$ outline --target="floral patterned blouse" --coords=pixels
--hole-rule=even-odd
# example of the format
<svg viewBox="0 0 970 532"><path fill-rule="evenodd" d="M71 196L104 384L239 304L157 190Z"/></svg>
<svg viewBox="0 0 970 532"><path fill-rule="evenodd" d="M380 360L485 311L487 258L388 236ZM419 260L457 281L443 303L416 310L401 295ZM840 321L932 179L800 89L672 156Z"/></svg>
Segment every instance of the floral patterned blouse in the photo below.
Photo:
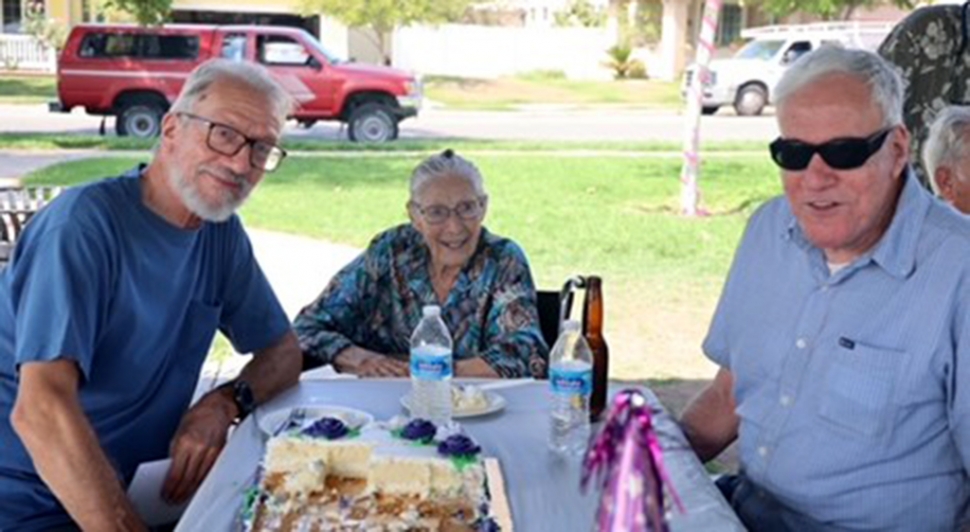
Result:
<svg viewBox="0 0 970 532"><path fill-rule="evenodd" d="M962 19L965 5L943 5L926 6L916 10L898 24L879 47L878 53L897 67L905 84L904 121L911 134L911 149L910 158L918 177L923 184L929 183L921 162L921 149L926 140L929 126L942 108L950 104L965 105L970 102L970 43L963 43Z"/></svg>
<svg viewBox="0 0 970 532"><path fill-rule="evenodd" d="M295 320L294 327L304 353L329 364L339 352L352 345L407 360L411 333L421 319L423 306L436 303L442 307L442 317L453 337L455 360L481 357L502 377L546 377L548 350L539 327L535 288L525 254L513 241L493 235L483 228L478 247L461 272L444 304L439 304L430 277L430 255L421 234L408 223L381 233L373 239L367 250L340 271L316 300L301 311Z"/></svg>

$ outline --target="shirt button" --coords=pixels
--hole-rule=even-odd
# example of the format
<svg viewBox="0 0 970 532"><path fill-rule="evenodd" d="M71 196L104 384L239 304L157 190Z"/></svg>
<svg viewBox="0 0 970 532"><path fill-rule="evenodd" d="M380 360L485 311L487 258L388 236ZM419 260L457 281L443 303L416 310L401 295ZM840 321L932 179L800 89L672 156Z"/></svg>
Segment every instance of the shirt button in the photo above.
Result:
<svg viewBox="0 0 970 532"><path fill-rule="evenodd" d="M768 447L764 446L760 446L757 451L759 455L763 458L767 457L768 453L769 452Z"/></svg>
<svg viewBox="0 0 970 532"><path fill-rule="evenodd" d="M780 404L787 407L791 404L792 400L790 396L786 394L787 395L782 395L780 398Z"/></svg>
<svg viewBox="0 0 970 532"><path fill-rule="evenodd" d="M829 285L827 284L823 284L820 289L823 293L824 292L828 291L829 287Z"/></svg>
<svg viewBox="0 0 970 532"><path fill-rule="evenodd" d="M796 347L799 349L805 349L807 345L807 341L803 338L798 338L796 342Z"/></svg>

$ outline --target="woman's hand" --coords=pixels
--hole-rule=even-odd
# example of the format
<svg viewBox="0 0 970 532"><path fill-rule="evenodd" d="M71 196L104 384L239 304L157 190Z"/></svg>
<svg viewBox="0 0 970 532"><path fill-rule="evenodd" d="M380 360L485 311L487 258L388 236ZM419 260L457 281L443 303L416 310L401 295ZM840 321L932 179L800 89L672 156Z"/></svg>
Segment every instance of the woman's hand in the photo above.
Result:
<svg viewBox="0 0 970 532"><path fill-rule="evenodd" d="M334 359L334 366L339 372L355 374L362 377L409 377L409 367L408 362L392 358L383 354L352 346L341 351Z"/></svg>

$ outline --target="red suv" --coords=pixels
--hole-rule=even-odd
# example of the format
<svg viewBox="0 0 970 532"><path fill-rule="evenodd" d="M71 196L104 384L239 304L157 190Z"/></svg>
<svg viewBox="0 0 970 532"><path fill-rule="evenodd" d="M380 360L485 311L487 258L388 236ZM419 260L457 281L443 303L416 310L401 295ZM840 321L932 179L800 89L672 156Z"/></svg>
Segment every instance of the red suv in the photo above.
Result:
<svg viewBox="0 0 970 532"><path fill-rule="evenodd" d="M158 134L162 117L176 97L189 74L199 63L214 57L253 61L264 65L297 100L300 104L292 117L307 127L319 120L337 120L347 124L350 140L379 142L397 139L399 121L417 115L422 99L422 86L417 76L396 69L345 62L332 55L308 32L298 28L258 26L172 25L148 28L128 25L79 25L73 28L58 62L58 101L49 104L52 112L69 112L73 107L82 106L91 115L116 116L116 132L121 136L153 137Z"/></svg>

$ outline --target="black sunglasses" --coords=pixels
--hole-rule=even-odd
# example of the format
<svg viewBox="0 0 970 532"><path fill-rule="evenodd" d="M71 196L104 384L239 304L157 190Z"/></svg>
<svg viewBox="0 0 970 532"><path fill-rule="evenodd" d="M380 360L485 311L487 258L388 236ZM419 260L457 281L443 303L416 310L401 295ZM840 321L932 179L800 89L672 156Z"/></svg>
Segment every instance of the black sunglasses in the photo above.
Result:
<svg viewBox="0 0 970 532"><path fill-rule="evenodd" d="M880 130L865 138L837 138L821 144L812 144L779 137L770 144L770 151L773 161L781 168L793 171L804 170L809 164L814 154L818 153L829 167L839 170L848 170L857 168L865 164L871 156L880 150L893 127L889 127Z"/></svg>

